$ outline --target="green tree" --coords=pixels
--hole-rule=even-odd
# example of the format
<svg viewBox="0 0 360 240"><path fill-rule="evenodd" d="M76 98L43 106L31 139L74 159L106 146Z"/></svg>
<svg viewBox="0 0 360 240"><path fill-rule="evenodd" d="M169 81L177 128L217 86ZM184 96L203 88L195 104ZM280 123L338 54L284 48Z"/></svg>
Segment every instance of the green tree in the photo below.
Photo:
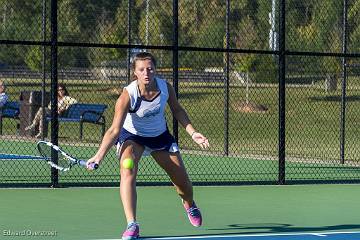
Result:
<svg viewBox="0 0 360 240"><path fill-rule="evenodd" d="M249 7L252 11L256 13L255 15L253 31L257 31L257 38L250 48L257 49L263 49L270 50L269 41L269 33L271 26L269 20L269 14L272 10L272 6L271 1L264 1L258 0L258 1L251 3ZM256 55L256 59L252 65L253 78L252 80L256 82L277 82L277 60L275 56L269 55ZM274 8L278 8L277 4ZM278 25L278 21L277 21L275 25ZM278 15L276 12L276 16Z"/></svg>
<svg viewBox="0 0 360 240"><path fill-rule="evenodd" d="M223 1L216 0L206 1L198 1L190 2L187 7L185 3L180 7L185 8L180 10L180 27L181 31L185 36L181 36L181 43L189 46L206 47L223 48L224 46L223 40L226 33L225 30L225 19L226 9ZM213 67L223 68L223 55L219 53L191 52L180 52L181 63L186 67L200 68Z"/></svg>
<svg viewBox="0 0 360 240"><path fill-rule="evenodd" d="M360 0L356 0L352 1L352 4L349 4L348 17L348 24L349 44L349 51L354 52L360 52L360 40L359 42L360 36Z"/></svg>
<svg viewBox="0 0 360 240"><path fill-rule="evenodd" d="M71 6L76 13L76 18L79 24L80 30L83 37L79 39L84 39L87 41L97 41L99 38L99 29L97 28L99 25L99 21L105 23L114 21L119 6L121 2L120 0L107 1L91 0L71 0Z"/></svg>
<svg viewBox="0 0 360 240"><path fill-rule="evenodd" d="M63 0L58 2L58 41L69 41L74 42L79 41L81 34L79 23L77 17L78 13L74 7L74 0ZM85 54L88 49L80 48L72 48L58 47L58 59L59 67L74 67L83 65L87 65L86 62ZM27 65L30 69L36 70L40 70L42 68L43 60L43 48L40 46L36 46L31 48L28 52L25 57L25 61ZM47 29L48 37L47 41L49 41L50 35L50 14L50 8L48 4L47 14L48 20ZM47 55L49 58L49 49L47 49L48 53ZM49 61L46 63L49 64Z"/></svg>
<svg viewBox="0 0 360 240"><path fill-rule="evenodd" d="M0 8L1 24L0 37L1 39L18 40L41 40L41 16L42 6L40 1L33 0L25 1L15 0L11 1L7 0L0 0ZM4 62L11 65L23 65L25 61L24 57L31 48L17 45L9 46L3 46L0 52L0 62Z"/></svg>
<svg viewBox="0 0 360 240"><path fill-rule="evenodd" d="M137 35L142 43L146 44L146 40L148 40L148 45L154 45L171 44L170 40L165 43L161 36L162 33L164 39L168 39L168 40L172 39L172 30L173 24L172 19L171 2L169 1L162 3L161 7L154 3L154 1L149 1L149 9L148 13L144 8L140 16L138 29L138 33Z"/></svg>
<svg viewBox="0 0 360 240"><path fill-rule="evenodd" d="M254 20L249 16L245 16L240 23L237 31L234 37L235 47L239 49L252 49L256 48L258 36L258 34ZM234 54L233 59L234 69L238 71L245 72L249 72L253 69L256 59L256 55L252 54Z"/></svg>
<svg viewBox="0 0 360 240"><path fill-rule="evenodd" d="M116 13L113 19L102 19L98 21L99 37L99 41L106 43L123 44L127 44L127 21L128 23L127 2L124 0L116 10ZM88 52L88 56L92 66L99 66L107 62L111 62L115 61L119 63L126 63L127 51L123 49L110 48L106 48L95 52Z"/></svg>

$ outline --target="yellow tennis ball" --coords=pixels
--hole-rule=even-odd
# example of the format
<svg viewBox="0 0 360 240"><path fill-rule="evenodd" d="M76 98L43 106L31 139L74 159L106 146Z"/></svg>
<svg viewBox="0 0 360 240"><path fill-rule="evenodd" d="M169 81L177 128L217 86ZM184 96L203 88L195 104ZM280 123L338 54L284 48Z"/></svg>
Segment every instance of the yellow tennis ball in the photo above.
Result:
<svg viewBox="0 0 360 240"><path fill-rule="evenodd" d="M134 162L131 158L128 158L124 159L122 164L125 169L132 169L134 166Z"/></svg>

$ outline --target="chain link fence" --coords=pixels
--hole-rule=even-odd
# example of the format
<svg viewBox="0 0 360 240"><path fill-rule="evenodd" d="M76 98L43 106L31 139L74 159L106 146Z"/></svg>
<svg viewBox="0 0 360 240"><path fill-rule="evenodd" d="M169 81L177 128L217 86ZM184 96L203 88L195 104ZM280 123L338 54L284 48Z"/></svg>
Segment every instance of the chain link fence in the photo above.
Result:
<svg viewBox="0 0 360 240"><path fill-rule="evenodd" d="M178 141L190 176L195 184L255 184L311 182L355 182L360 180L359 102L360 98L360 35L359 0L330 1L270 0L135 0L94 1L64 0L0 0L0 80L4 81L11 105L19 110L14 112L2 107L0 114L0 186L96 185L117 185L119 181L119 163L114 150L110 151L99 170L91 173L79 168L65 174L57 174L41 161L19 160L16 156L37 156L36 142L41 139L53 141L78 158L87 159L95 153L102 139L104 125L106 129L111 125L115 103L124 86L131 82L129 64L132 54L142 51L151 51L158 60L157 74L175 87L180 102L187 111L196 128L210 139L211 148L205 151L198 148L167 111L168 127ZM81 104L101 104L107 106L102 115L104 120L99 124L59 121L49 121L45 118L39 134L39 125L30 131L26 129L32 122L39 108L47 108L56 94L59 83L65 85L70 95ZM144 157L140 164L138 183L146 185L170 184L170 180L151 158Z"/></svg>

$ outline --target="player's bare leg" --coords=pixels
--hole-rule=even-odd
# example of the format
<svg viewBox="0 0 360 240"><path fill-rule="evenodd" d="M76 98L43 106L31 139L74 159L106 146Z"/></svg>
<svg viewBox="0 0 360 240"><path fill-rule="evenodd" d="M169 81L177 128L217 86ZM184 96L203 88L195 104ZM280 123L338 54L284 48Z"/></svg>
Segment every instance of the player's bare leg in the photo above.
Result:
<svg viewBox="0 0 360 240"><path fill-rule="evenodd" d="M182 160L179 153L171 153L164 151L156 151L151 154L159 165L166 171L175 187L177 192L186 204L192 204L193 198L193 192L192 185L189 178Z"/></svg>
<svg viewBox="0 0 360 240"><path fill-rule="evenodd" d="M141 157L144 150L144 147L132 141L127 141L123 143L121 148L120 171L121 180L120 181L120 193L124 211L125 216L128 223L136 221L136 204L137 200L136 185L136 179L138 168L138 163ZM131 169L127 169L122 166L122 161L127 158L132 158L134 162L134 168Z"/></svg>
<svg viewBox="0 0 360 240"><path fill-rule="evenodd" d="M182 199L190 221L193 226L199 227L202 223L202 219L201 214L195 203L193 199L193 190L192 185L181 157L180 153L176 152L177 153L171 153L164 151L157 151L152 153L152 155L159 165L166 171L175 187L177 192Z"/></svg>

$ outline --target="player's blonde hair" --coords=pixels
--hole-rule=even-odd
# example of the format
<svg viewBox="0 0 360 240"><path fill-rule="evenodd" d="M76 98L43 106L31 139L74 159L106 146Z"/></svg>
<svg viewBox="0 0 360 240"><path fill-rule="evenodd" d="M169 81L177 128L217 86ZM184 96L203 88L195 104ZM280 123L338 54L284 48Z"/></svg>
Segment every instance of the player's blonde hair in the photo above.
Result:
<svg viewBox="0 0 360 240"><path fill-rule="evenodd" d="M137 53L133 58L131 64L131 77L134 81L135 80L137 79L134 73L137 61L150 60L153 64L156 69L156 60L154 56L151 53L147 52L139 52L141 53Z"/></svg>

